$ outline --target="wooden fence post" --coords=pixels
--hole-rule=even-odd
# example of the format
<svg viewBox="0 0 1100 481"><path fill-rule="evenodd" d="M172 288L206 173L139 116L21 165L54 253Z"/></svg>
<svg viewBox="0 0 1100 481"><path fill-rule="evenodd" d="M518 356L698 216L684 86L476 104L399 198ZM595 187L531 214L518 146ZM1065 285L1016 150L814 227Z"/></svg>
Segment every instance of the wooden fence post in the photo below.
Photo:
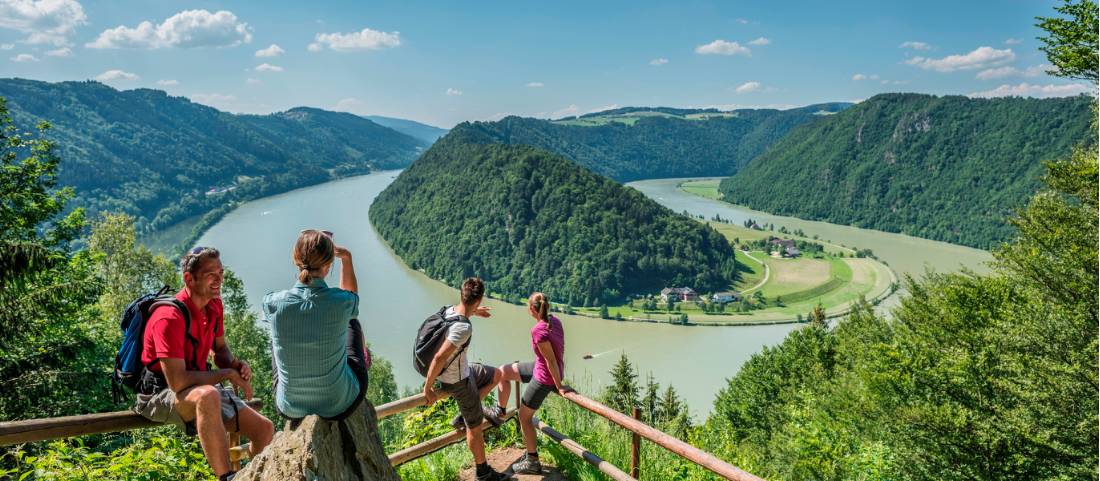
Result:
<svg viewBox="0 0 1100 481"><path fill-rule="evenodd" d="M632 441L631 462L630 475L634 478L639 478L640 470L640 448L641 436L636 433L632 433ZM633 418L640 421L641 417L640 410L636 405L633 409Z"/></svg>

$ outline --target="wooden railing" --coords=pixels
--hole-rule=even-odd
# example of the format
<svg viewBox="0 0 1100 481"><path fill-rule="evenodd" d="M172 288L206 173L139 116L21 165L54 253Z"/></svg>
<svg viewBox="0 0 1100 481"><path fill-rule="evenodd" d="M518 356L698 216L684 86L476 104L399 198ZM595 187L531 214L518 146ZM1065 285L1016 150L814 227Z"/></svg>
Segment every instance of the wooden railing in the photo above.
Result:
<svg viewBox="0 0 1100 481"><path fill-rule="evenodd" d="M763 481L762 479L729 464L716 457L677 438L660 431L644 423L573 391L561 394L564 398L600 416L605 418L634 433L710 471L727 480L744 481Z"/></svg>
<svg viewBox="0 0 1100 481"><path fill-rule="evenodd" d="M574 391L562 394L562 397L634 433L631 474L605 460L536 417L531 420L535 429L616 481L637 481L640 465L638 442L642 437L728 480L741 481L764 481L759 478L683 441L647 425L635 417L630 417ZM159 425L129 411L20 421L0 422L0 446L151 427ZM456 430L398 451L389 455L390 462L395 467L465 440L465 432ZM426 400L422 393L375 407L378 420L425 405ZM230 460L236 465L249 456L248 443L230 448ZM521 396L519 382L514 385L515 407L507 411L503 420L517 419ZM492 429L492 424L486 419L482 425L482 429ZM248 405L259 408L261 403L251 400ZM239 439L231 438L231 445L239 444Z"/></svg>

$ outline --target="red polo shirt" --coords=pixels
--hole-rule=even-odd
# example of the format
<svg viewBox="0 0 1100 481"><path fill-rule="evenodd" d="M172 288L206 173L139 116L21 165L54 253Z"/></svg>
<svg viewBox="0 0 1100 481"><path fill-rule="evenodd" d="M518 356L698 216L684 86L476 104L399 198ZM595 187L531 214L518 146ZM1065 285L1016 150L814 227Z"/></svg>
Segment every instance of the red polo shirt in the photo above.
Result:
<svg viewBox="0 0 1100 481"><path fill-rule="evenodd" d="M169 306L158 307L152 314L145 327L142 362L147 365L160 358L168 358L183 359L187 365L193 359L197 360L197 370L206 370L208 360L216 338L224 336L223 304L220 298L212 299L201 312L192 301L189 291L182 289L175 297L186 305L190 313L191 321L191 336L199 341L196 347L184 337L185 322L182 314L179 310ZM151 365L150 370L158 373L162 372L159 362Z"/></svg>

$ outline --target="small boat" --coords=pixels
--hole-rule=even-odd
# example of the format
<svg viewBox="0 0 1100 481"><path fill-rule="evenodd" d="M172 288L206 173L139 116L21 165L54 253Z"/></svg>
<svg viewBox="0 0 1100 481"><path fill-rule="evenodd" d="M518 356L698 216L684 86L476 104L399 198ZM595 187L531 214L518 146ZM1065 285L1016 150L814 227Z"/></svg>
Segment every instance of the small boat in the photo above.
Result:
<svg viewBox="0 0 1100 481"><path fill-rule="evenodd" d="M586 360L593 359L594 356L591 354L585 354L582 358Z"/></svg>

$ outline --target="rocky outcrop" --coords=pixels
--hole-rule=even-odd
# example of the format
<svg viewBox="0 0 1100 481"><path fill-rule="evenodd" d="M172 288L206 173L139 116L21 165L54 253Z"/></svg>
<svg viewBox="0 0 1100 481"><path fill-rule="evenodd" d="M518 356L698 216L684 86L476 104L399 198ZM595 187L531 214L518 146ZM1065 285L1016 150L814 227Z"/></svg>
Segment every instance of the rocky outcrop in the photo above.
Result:
<svg viewBox="0 0 1100 481"><path fill-rule="evenodd" d="M357 480L380 481L399 481L397 474L390 464L379 436L376 415L372 404L364 400L353 414L342 422L328 421L316 416L306 417L295 430L278 432L271 444L236 475L235 481L345 481Z"/></svg>

